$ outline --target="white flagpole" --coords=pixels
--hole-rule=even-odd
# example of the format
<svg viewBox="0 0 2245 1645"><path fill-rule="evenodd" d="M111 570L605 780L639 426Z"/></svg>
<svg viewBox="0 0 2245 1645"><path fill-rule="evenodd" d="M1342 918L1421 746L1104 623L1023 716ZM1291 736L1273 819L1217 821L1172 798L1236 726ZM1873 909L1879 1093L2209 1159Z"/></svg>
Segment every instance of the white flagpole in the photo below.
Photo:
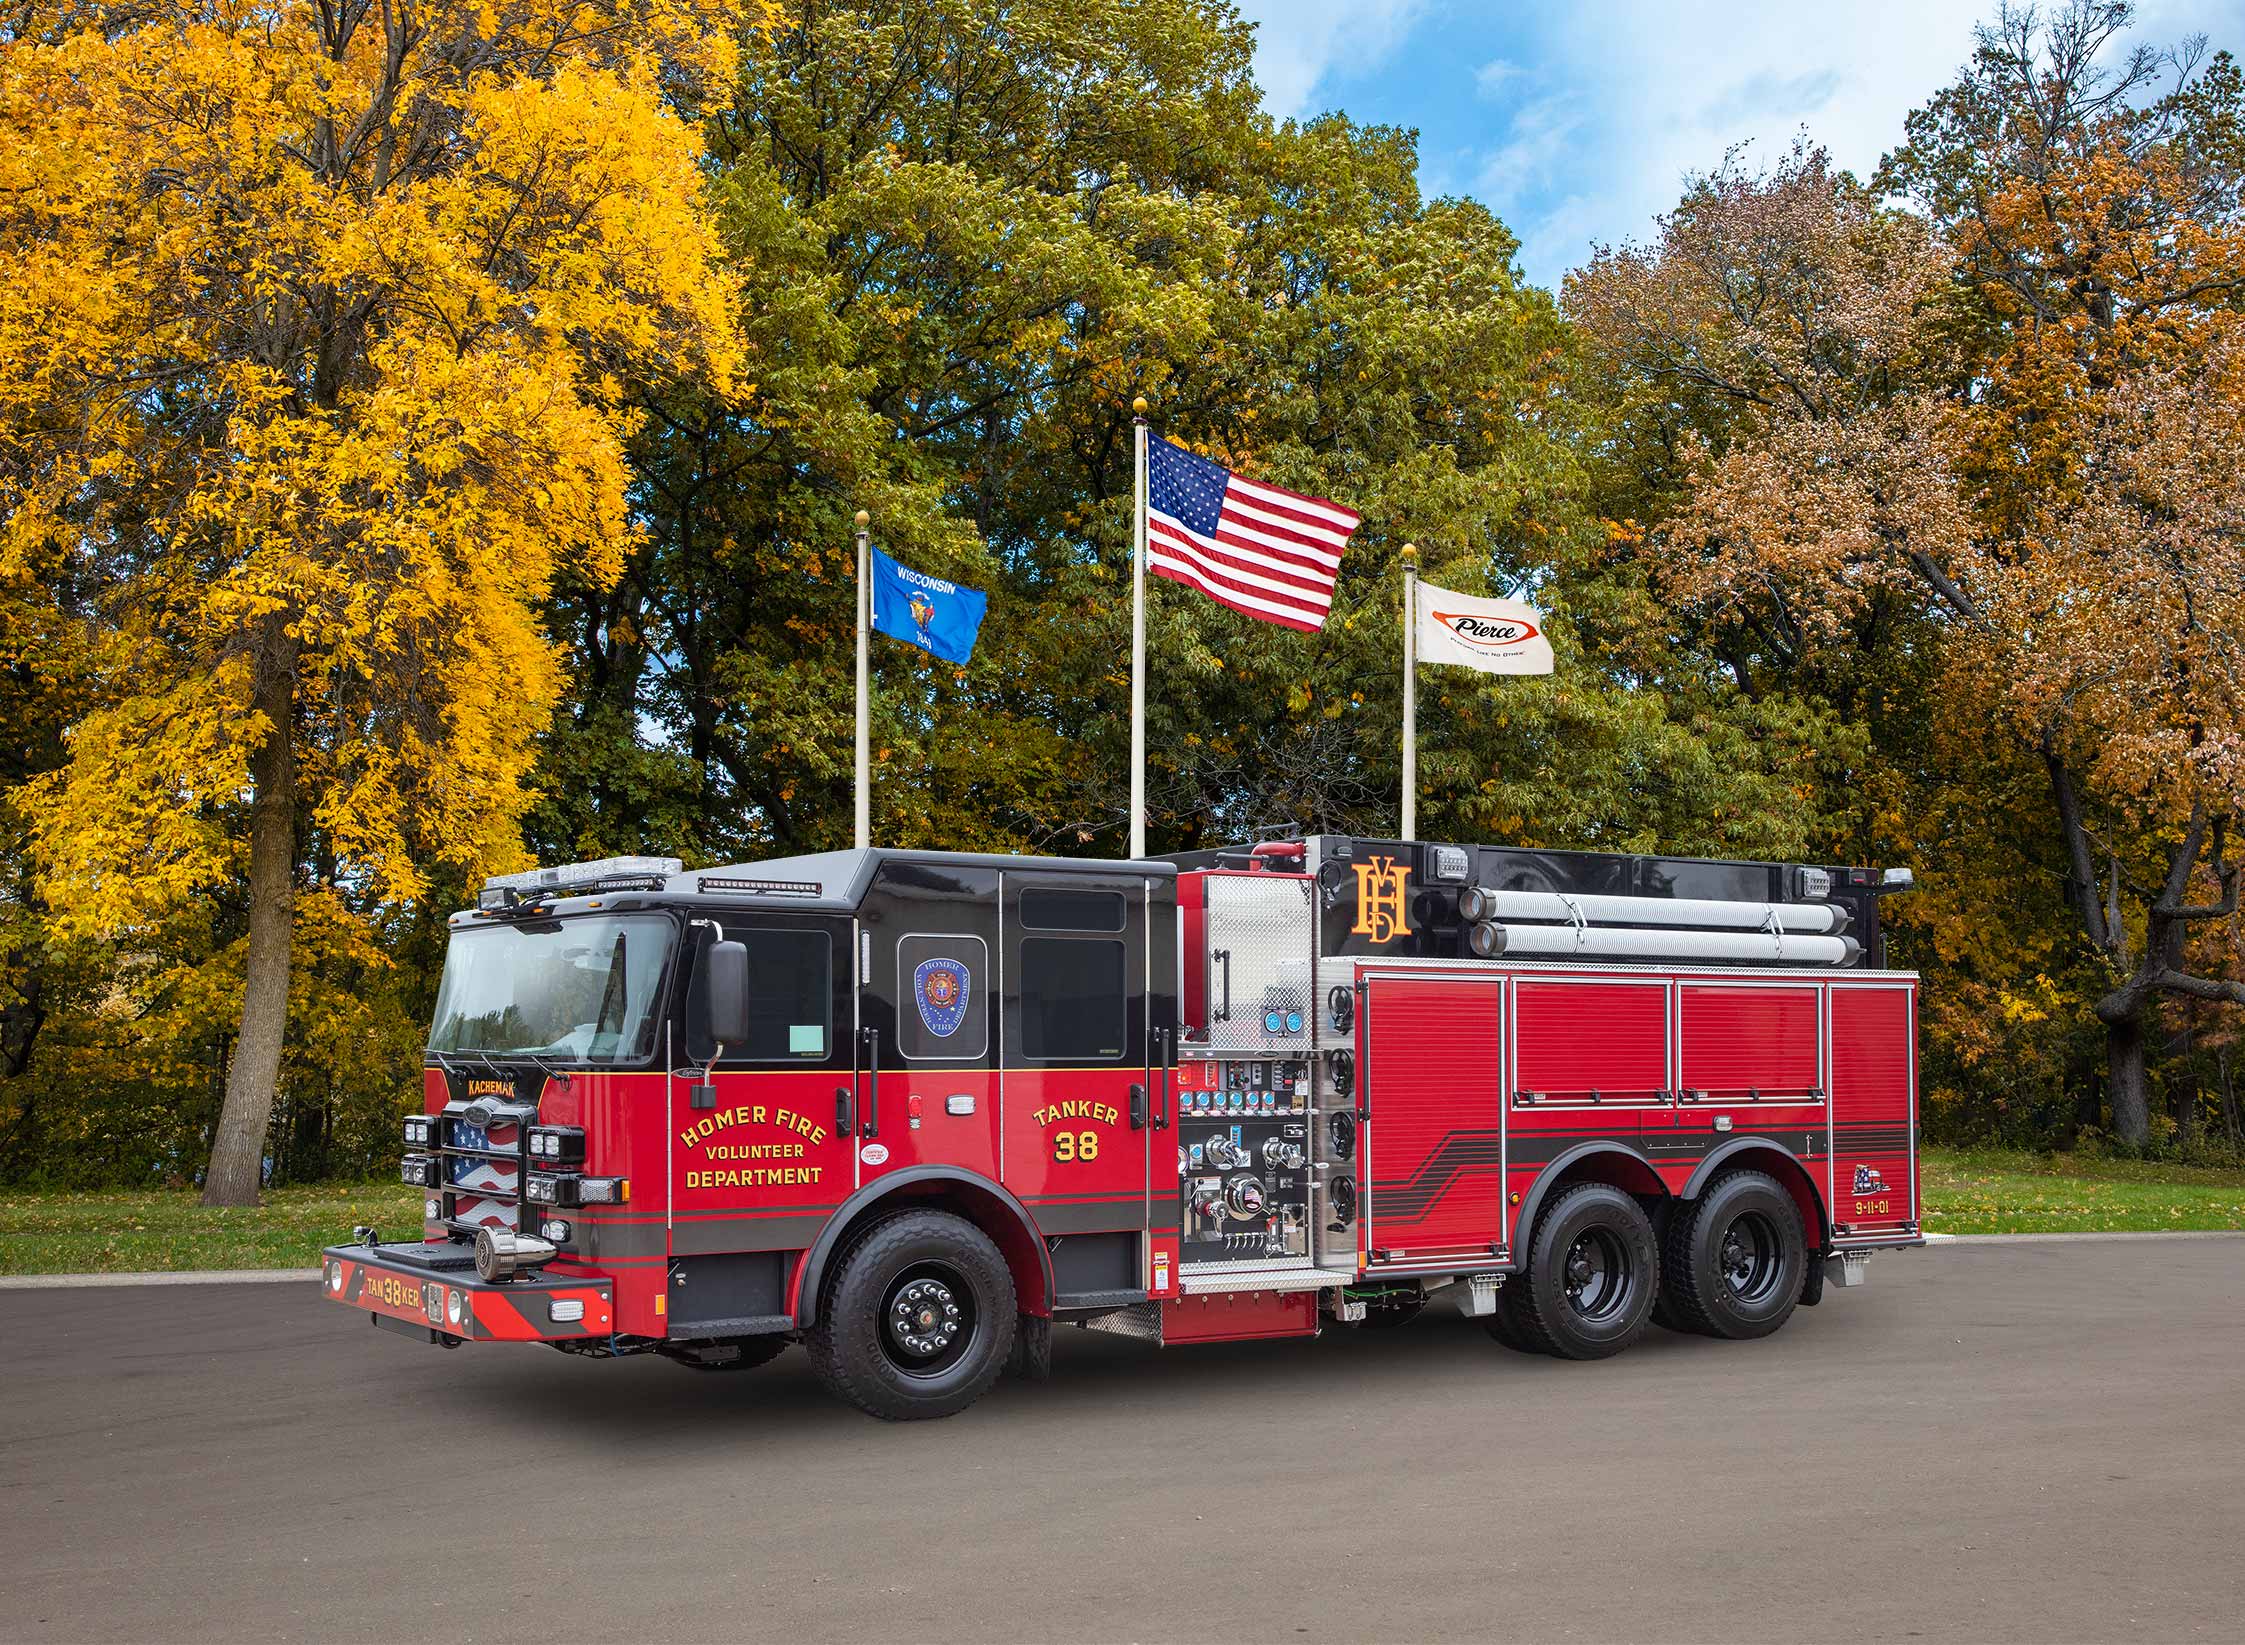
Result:
<svg viewBox="0 0 2245 1645"><path fill-rule="evenodd" d="M855 790L855 814L854 843L859 848L869 847L869 628L871 599L868 513L862 509L855 514L856 578L855 737L854 760Z"/></svg>
<svg viewBox="0 0 2245 1645"><path fill-rule="evenodd" d="M1415 840L1416 782L1416 588L1416 546L1408 543L1402 546L1404 596L1403 605L1404 647L1401 837L1405 842Z"/></svg>
<svg viewBox="0 0 2245 1645"><path fill-rule="evenodd" d="M1147 545L1148 473L1147 401L1141 396L1133 400L1135 447L1131 701L1130 800L1129 852L1131 859L1143 858L1146 850L1145 833L1146 804L1145 781L1145 588Z"/></svg>

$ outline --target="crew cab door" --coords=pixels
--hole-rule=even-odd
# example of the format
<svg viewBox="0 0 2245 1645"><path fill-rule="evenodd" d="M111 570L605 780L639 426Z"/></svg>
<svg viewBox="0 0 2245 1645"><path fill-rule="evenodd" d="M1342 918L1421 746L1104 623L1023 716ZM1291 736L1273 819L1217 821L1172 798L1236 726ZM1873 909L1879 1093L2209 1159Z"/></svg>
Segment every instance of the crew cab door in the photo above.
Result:
<svg viewBox="0 0 2245 1645"><path fill-rule="evenodd" d="M669 1089L670 1252L673 1258L732 1252L794 1251L806 1247L857 1185L856 1146L842 1126L849 1116L856 1028L851 922L844 918L734 912L690 925L688 1005ZM699 989L690 983L718 932L747 949L751 1040L716 1054Z"/></svg>
<svg viewBox="0 0 2245 1645"><path fill-rule="evenodd" d="M1056 1288L1065 1296L1142 1290L1146 1287L1152 1142L1167 1123L1167 1091L1149 981L1157 966L1165 977L1173 961L1152 955L1152 884L1142 876L1008 871L1002 877L1003 1166L1005 1183L1023 1201L1054 1248ZM1166 1194L1175 1198L1173 1171L1163 1178Z"/></svg>

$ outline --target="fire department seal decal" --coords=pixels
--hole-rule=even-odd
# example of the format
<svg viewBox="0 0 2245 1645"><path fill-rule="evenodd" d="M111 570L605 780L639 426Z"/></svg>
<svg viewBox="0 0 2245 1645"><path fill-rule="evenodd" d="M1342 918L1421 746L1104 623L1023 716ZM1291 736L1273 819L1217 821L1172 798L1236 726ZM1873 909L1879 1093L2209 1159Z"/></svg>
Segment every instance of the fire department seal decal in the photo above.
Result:
<svg viewBox="0 0 2245 1645"><path fill-rule="evenodd" d="M970 971L965 963L955 959L940 957L919 963L913 974L915 1001L922 1021L930 1033L940 1038L947 1038L956 1032L965 1020L970 992Z"/></svg>

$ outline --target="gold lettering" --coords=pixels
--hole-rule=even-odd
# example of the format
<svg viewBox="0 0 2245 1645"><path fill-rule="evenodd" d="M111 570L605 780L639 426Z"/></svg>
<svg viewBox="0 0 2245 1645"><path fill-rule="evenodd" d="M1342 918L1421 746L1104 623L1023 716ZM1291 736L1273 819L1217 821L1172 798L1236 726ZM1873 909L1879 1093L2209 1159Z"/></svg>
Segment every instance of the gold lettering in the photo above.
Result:
<svg viewBox="0 0 2245 1645"><path fill-rule="evenodd" d="M1353 934L1365 935L1375 944L1383 944L1409 932L1405 892L1409 871L1389 857L1377 857L1354 865L1358 895L1357 917L1351 928Z"/></svg>

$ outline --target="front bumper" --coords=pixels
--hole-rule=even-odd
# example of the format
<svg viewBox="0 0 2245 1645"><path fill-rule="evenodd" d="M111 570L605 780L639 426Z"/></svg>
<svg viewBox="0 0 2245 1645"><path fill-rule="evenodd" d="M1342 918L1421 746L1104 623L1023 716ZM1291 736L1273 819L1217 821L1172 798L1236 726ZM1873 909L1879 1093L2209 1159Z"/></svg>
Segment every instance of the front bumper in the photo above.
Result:
<svg viewBox="0 0 2245 1645"><path fill-rule="evenodd" d="M614 1331L613 1281L600 1278L522 1277L494 1284L477 1277L469 1247L449 1242L338 1246L322 1252L321 1280L323 1297L375 1317L457 1340L560 1341L609 1336Z"/></svg>

